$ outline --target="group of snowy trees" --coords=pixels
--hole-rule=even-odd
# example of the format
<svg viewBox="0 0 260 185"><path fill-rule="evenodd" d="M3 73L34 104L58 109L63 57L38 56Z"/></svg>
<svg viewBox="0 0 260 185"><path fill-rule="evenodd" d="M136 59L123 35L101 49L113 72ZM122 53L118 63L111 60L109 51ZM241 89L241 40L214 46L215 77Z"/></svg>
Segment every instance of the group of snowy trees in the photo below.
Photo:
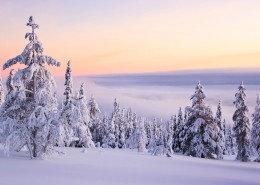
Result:
<svg viewBox="0 0 260 185"><path fill-rule="evenodd" d="M167 122L157 118L151 120L138 116L130 107L128 110L121 108L116 98L114 102L114 109L110 115L101 114L97 103L93 96L87 101L83 83L76 94L74 94L71 65L69 60L66 68L64 99L59 107L57 100L57 94L54 90L55 82L50 73L46 68L44 64L59 66L59 62L49 56L43 55L43 49L34 31L38 26L31 16L27 25L32 27L32 33L26 33L25 38L29 38L29 42L22 53L4 64L3 68L6 69L19 62L27 67L17 71L11 70L6 82L6 97L4 93L2 83L0 78L0 141L4 146L5 151L8 156L10 150L20 151L25 146L28 150L31 158L43 157L55 151L55 146L70 147L84 147L125 148L136 149L140 152L149 152L153 155L161 155L172 156L173 152L183 153L185 155L203 158L218 159L223 159L223 155L232 155L237 154L237 160L248 162L255 149L260 156L260 100L258 96L253 119L252 129L249 123L248 110L245 99L246 98L244 86L242 82L236 94L234 103L236 110L233 116L234 125L227 124L222 117L221 101L219 102L215 116L205 101L206 97L200 81L195 89L195 93L191 97L191 106L187 106L184 111L180 108L178 114L172 116ZM260 157L255 160L260 162Z"/></svg>
<svg viewBox="0 0 260 185"><path fill-rule="evenodd" d="M70 60L67 66L65 77L65 85L64 100L62 104L62 108L60 112L59 118L60 128L60 135L58 145L61 146L65 146L90 147L94 147L94 145L90 131L90 120L95 118L95 116L99 111L98 107L94 107L96 104L93 96L90 102L90 111L88 108L88 101L87 103L84 87L84 82L81 86L79 92L75 95L73 95L73 83L71 73Z"/></svg>
<svg viewBox="0 0 260 185"><path fill-rule="evenodd" d="M4 150L8 156L10 150L20 151L23 147L27 147L30 154L31 158L43 157L55 151L54 146L69 146L90 147L94 147L90 131L90 120L94 119L99 109L94 107L96 104L93 96L90 102L90 111L89 111L84 89L84 84L82 84L79 91L76 95L72 96L72 80L71 76L70 61L68 65L65 78L65 85L64 100L62 103L62 110L58 109L57 96L55 91L54 93L55 82L51 74L45 67L45 62L49 65L60 66L59 62L49 56L43 55L43 48L35 33L35 29L40 27L34 21L32 16L26 26L32 27L32 32L26 33L25 38L29 38L29 43L21 54L9 60L4 64L3 69L6 69L17 63L24 64L26 67L17 71L11 70L6 82L6 87L7 93L4 99L3 86L0 82L0 101L1 105L0 114L0 142L4 144Z"/></svg>

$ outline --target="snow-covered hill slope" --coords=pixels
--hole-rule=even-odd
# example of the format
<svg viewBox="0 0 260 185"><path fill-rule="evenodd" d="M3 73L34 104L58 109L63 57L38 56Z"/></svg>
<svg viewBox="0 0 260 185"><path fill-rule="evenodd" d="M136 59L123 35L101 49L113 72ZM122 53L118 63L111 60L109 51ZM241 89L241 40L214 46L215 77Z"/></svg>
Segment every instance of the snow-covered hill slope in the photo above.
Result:
<svg viewBox="0 0 260 185"><path fill-rule="evenodd" d="M169 158L162 156L152 156L146 153L139 153L134 150L108 149L90 149L83 151L79 148L65 148L59 149L66 153L63 155L55 155L46 160L31 160L25 152L15 153L14 151L9 158L4 157L3 150L4 149L0 148L0 184L3 185L68 185L143 185L222 185L260 185L260 164L253 162L245 163L234 161L235 156L225 156L225 159L220 161L195 158L175 154L173 158Z"/></svg>

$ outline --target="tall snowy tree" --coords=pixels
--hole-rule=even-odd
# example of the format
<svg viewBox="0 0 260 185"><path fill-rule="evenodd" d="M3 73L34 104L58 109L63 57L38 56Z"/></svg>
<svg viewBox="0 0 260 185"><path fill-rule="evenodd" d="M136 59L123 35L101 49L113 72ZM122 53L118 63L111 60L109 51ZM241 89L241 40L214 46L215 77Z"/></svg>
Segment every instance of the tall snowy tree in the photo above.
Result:
<svg viewBox="0 0 260 185"><path fill-rule="evenodd" d="M225 150L225 136L224 131L225 133L224 126L222 118L222 111L221 102L219 101L216 113L215 121L217 124L219 128L218 137L218 144L220 145L217 145L221 148L218 148L219 152L221 152L221 150L223 154Z"/></svg>
<svg viewBox="0 0 260 185"><path fill-rule="evenodd" d="M248 115L248 108L245 101L246 97L245 90L246 90L243 84L243 82L242 81L240 86L239 84L238 91L235 95L236 100L233 102L236 108L236 109L233 116L234 126L234 131L236 139L236 141L238 149L238 153L236 159L244 162L249 161L250 161L249 156L250 158L250 144L251 146L250 139L250 125Z"/></svg>
<svg viewBox="0 0 260 185"><path fill-rule="evenodd" d="M107 125L105 126L107 126L105 130L104 136L102 140L102 147L105 148L115 148L116 146L116 141L115 141L116 139L114 134L115 132L115 117L112 115L111 119L109 120Z"/></svg>
<svg viewBox="0 0 260 185"><path fill-rule="evenodd" d="M49 56L43 55L43 48L35 33L35 29L39 27L34 21L32 15L26 25L32 27L32 32L26 33L25 38L29 38L29 43L21 54L9 60L3 65L3 69L6 69L15 64L20 63L26 65L26 68L20 70L14 74L11 73L7 81L8 94L1 110L1 121L4 126L5 149L7 153L10 150L20 151L22 147L27 146L31 157L34 158L43 157L53 152L55 143L57 142L58 123L56 120L57 110L57 106L53 90L55 87L55 82L50 73L45 67L45 62L49 65L60 66L59 62Z"/></svg>
<svg viewBox="0 0 260 185"><path fill-rule="evenodd" d="M204 99L207 97L204 93L202 85L199 82L195 89L195 93L191 97L192 103L192 107L185 107L188 113L187 124L186 122L187 129L184 142L183 151L185 155L189 155L197 157L215 159L217 154L217 158L220 159L223 154L217 151L218 144L217 139L218 131L218 127L214 120L211 109L206 105Z"/></svg>
<svg viewBox="0 0 260 185"><path fill-rule="evenodd" d="M106 132L103 138L102 143L103 143L102 146L104 148L114 148L118 147L119 139L119 126L117 124L118 115L120 111L120 108L118 103L116 99L115 98L114 105L114 109L111 115L111 119L110 119L106 129Z"/></svg>
<svg viewBox="0 0 260 185"><path fill-rule="evenodd" d="M157 141L159 136L158 131L159 130L157 126L158 122L157 124L157 120L155 117L152 122L149 123L149 132L147 132L148 136L147 134L148 140L148 151L151 152L152 152L157 145Z"/></svg>
<svg viewBox="0 0 260 185"><path fill-rule="evenodd" d="M129 137L133 134L134 130L134 115L131 108L129 108L126 115L126 122L127 126L126 135L126 139L127 141Z"/></svg>
<svg viewBox="0 0 260 185"><path fill-rule="evenodd" d="M181 134L183 130L184 125L183 120L182 112L181 107L179 110L177 123L176 130L174 136L175 136L174 139L174 151L177 152L181 152L182 150L181 144L183 140L183 137L185 137Z"/></svg>
<svg viewBox="0 0 260 185"><path fill-rule="evenodd" d="M139 135L137 137L138 148L138 152L146 152L146 148L147 138L144 126L144 118L142 118L139 120L139 124L138 126L137 133L135 134Z"/></svg>
<svg viewBox="0 0 260 185"><path fill-rule="evenodd" d="M118 147L121 148L126 148L126 139L127 125L127 121L125 115L125 109L122 109L120 113L118 118L119 132L119 140Z"/></svg>
<svg viewBox="0 0 260 185"><path fill-rule="evenodd" d="M174 128L174 122L170 121L169 120L166 124L164 132L166 133L164 133L165 137L164 135L165 139L165 143L164 145L166 152L167 150L167 156L170 157L172 156L173 152L173 144Z"/></svg>
<svg viewBox="0 0 260 185"><path fill-rule="evenodd" d="M137 148L138 150L138 152L146 152L147 136L145 130L144 122L144 118L140 118L138 122L138 124L134 132L130 137L128 141L129 142L128 145L130 149L133 149Z"/></svg>
<svg viewBox="0 0 260 185"><path fill-rule="evenodd" d="M257 95L255 110L253 114L253 119L251 135L251 139L253 147L255 148L258 154L258 158L254 161L260 162L260 102L259 95Z"/></svg>
<svg viewBox="0 0 260 185"><path fill-rule="evenodd" d="M73 98L72 94L73 90L73 80L71 75L72 69L71 71L70 61L68 61L65 76L65 85L64 83L65 89L64 94L64 98L62 106L62 110L60 111L60 115L59 120L61 124L60 127L60 135L58 145L61 146L66 146L66 147L70 146L75 138L72 137L74 137L73 128L72 128L77 118L77 114L76 113L77 109L75 107L73 103Z"/></svg>
<svg viewBox="0 0 260 185"><path fill-rule="evenodd" d="M75 107L75 112L76 116L74 117L77 118L73 121L76 123L72 125L73 131L73 136L78 138L79 139L76 143L76 146L80 147L84 147L89 148L94 147L94 143L92 140L92 136L90 130L90 117L89 110L87 106L87 102L85 94L84 85L84 83L82 83L80 87L79 93L79 97L77 99L73 100L73 104Z"/></svg>
<svg viewBox="0 0 260 185"><path fill-rule="evenodd" d="M115 142L115 147L117 148L121 148L120 143L120 127L121 121L120 117L121 109L119 105L119 104L115 98L114 105L114 110L112 114L113 116L114 122L114 126L115 130L114 128Z"/></svg>
<svg viewBox="0 0 260 185"><path fill-rule="evenodd" d="M65 95L64 100L64 106L65 106L69 103L70 103L72 99L73 87L73 83L71 74L71 70L70 61L68 61L65 75L65 82L64 87L65 85L64 97Z"/></svg>

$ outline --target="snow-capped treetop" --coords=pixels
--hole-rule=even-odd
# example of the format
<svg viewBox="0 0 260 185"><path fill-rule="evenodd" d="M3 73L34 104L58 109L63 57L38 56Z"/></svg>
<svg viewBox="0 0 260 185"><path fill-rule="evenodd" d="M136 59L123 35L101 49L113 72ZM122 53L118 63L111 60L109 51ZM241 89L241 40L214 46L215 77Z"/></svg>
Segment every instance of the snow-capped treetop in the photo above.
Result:
<svg viewBox="0 0 260 185"><path fill-rule="evenodd" d="M114 106L114 112L116 113L120 111L119 103L118 103L116 98L115 97Z"/></svg>
<svg viewBox="0 0 260 185"><path fill-rule="evenodd" d="M35 33L35 29L40 27L34 22L34 21L32 16L31 16L27 25L32 27L32 32L28 33L26 33L25 38L29 38L30 43L28 44L27 45L22 53L14 58L10 59L5 63L4 62L3 68L4 70L17 63L25 64L25 65L29 66L36 63L40 65L44 65L44 63L48 63L46 64L51 65L60 66L60 62L59 62L51 57L41 54L43 53L43 49L42 45L40 41L39 42L37 36Z"/></svg>
<svg viewBox="0 0 260 185"><path fill-rule="evenodd" d="M222 113L221 102L219 99L218 107L217 108L216 117L220 119L221 121L222 119Z"/></svg>
<svg viewBox="0 0 260 185"><path fill-rule="evenodd" d="M192 107L199 107L204 105L204 103L205 105L204 100L206 97L205 93L203 91L203 87L200 82L199 80L197 87L196 85L195 89L195 93L191 96L192 103Z"/></svg>
<svg viewBox="0 0 260 185"><path fill-rule="evenodd" d="M64 87L65 85L65 89L64 96L65 94L64 101L64 106L65 106L72 101L73 87L73 83L71 74L71 70L70 61L68 61L65 75L65 82Z"/></svg>
<svg viewBox="0 0 260 185"><path fill-rule="evenodd" d="M39 28L39 25L35 23L34 24L33 16L30 16L29 18L29 22L25 25L33 27L32 28L32 33L34 33L34 29Z"/></svg>
<svg viewBox="0 0 260 185"><path fill-rule="evenodd" d="M243 81L242 81L238 88L238 91L240 91L235 94L236 100L233 102L236 108L239 109L246 109L244 110L248 112L248 108L247 108L245 100L246 96L245 91L246 90L244 86Z"/></svg>

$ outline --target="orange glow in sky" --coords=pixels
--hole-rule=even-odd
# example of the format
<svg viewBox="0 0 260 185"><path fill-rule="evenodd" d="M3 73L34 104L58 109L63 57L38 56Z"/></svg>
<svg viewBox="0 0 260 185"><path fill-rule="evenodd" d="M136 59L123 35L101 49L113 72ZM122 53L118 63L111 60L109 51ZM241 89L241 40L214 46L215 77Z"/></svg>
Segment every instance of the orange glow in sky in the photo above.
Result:
<svg viewBox="0 0 260 185"><path fill-rule="evenodd" d="M85 1L81 0L75 1L64 0L28 1L9 0L11 1L1 2L0 11L1 32L0 37L0 59L1 65L7 60L21 53L28 41L24 39L24 34L31 29L25 25L30 15L34 16L35 21L40 25L40 29L36 30L39 39L43 44L45 55L49 55L59 60L62 64L61 68L50 67L54 75L64 76L67 61L71 60L73 75L152 72L198 69L235 68L260 68L260 1L252 0L245 1L241 0L216 0L167 0L163 1L151 0L140 0ZM2 75L6 76L9 70L5 70Z"/></svg>

